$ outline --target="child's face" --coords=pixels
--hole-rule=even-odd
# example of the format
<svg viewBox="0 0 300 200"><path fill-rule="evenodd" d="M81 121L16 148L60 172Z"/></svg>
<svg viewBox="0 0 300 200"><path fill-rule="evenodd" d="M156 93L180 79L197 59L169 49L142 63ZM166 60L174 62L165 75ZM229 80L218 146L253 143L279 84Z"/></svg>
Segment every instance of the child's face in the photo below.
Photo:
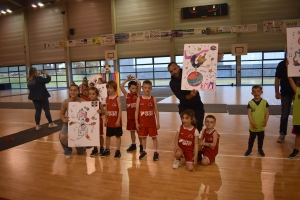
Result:
<svg viewBox="0 0 300 200"><path fill-rule="evenodd" d="M149 84L143 84L142 88L144 92L145 95L150 95L150 94L152 90L152 86Z"/></svg>
<svg viewBox="0 0 300 200"><path fill-rule="evenodd" d="M76 86L71 86L69 90L69 93L70 97L77 97L79 93L78 87Z"/></svg>
<svg viewBox="0 0 300 200"><path fill-rule="evenodd" d="M206 128L211 129L213 129L215 126L215 120L212 118L206 118L205 120L205 124Z"/></svg>
<svg viewBox="0 0 300 200"><path fill-rule="evenodd" d="M255 97L253 98L258 99L262 96L260 95L264 92L259 88L254 88L253 87L252 92L251 94Z"/></svg>
<svg viewBox="0 0 300 200"><path fill-rule="evenodd" d="M182 122L184 126L190 126L192 124L192 120L190 116L185 114L184 114L182 118Z"/></svg>
<svg viewBox="0 0 300 200"><path fill-rule="evenodd" d="M133 85L131 85L129 89L130 93L132 94L136 94L137 92L137 86Z"/></svg>
<svg viewBox="0 0 300 200"><path fill-rule="evenodd" d="M114 95L115 94L115 90L112 86L108 86L107 89L107 93L110 95Z"/></svg>
<svg viewBox="0 0 300 200"><path fill-rule="evenodd" d="M87 95L89 95L89 99L93 101L97 100L97 95L95 90L89 90L89 94Z"/></svg>

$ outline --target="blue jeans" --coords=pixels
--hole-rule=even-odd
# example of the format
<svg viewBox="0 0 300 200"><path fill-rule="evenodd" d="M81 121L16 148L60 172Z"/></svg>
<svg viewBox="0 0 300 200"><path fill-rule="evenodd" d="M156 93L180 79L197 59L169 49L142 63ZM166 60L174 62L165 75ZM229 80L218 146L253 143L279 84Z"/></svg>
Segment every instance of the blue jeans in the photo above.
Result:
<svg viewBox="0 0 300 200"><path fill-rule="evenodd" d="M46 117L49 123L52 123L52 120L50 112L49 102L48 97L47 99L35 100L33 100L34 106L36 111L35 115L35 119L36 125L39 125L40 124L40 120L42 109L44 110L45 114Z"/></svg>
<svg viewBox="0 0 300 200"><path fill-rule="evenodd" d="M59 135L59 139L62 146L64 150L64 154L67 155L71 155L72 153L72 148L70 147L68 147L68 137L66 140L62 140L60 139L60 135L64 135L68 136L68 125L67 123L63 123L63 125L61 131ZM84 147L75 147L77 151L78 154L82 154L85 153L86 148Z"/></svg>
<svg viewBox="0 0 300 200"><path fill-rule="evenodd" d="M280 124L280 128L279 132L281 135L285 135L287 134L287 130L288 120L290 113L292 100L292 96L281 96L281 111Z"/></svg>

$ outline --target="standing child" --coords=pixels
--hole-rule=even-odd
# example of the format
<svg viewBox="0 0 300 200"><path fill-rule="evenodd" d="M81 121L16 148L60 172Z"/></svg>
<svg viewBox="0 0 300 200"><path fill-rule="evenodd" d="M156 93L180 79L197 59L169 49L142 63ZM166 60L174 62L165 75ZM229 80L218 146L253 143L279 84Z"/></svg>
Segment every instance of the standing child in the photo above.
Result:
<svg viewBox="0 0 300 200"><path fill-rule="evenodd" d="M288 79L290 84L292 88L295 93L295 97L293 101L293 126L292 133L295 134L295 148L294 148L292 153L289 156L290 159L292 159L298 156L299 156L300 140L300 100L300 77L297 78L297 85L293 80L293 78L289 77Z"/></svg>
<svg viewBox="0 0 300 200"><path fill-rule="evenodd" d="M141 86L140 81L134 76L128 75L126 80L124 80L121 84L120 88L126 99L127 119L127 130L130 131L131 135L131 139L132 143L127 150L127 152L134 151L136 150L136 136L135 134L136 130L135 117L136 103L137 99L140 94ZM129 93L125 90L124 86L129 80L128 87ZM141 139L139 136L140 146L140 152L144 151L143 150ZM136 80L134 81L130 81L132 78Z"/></svg>
<svg viewBox="0 0 300 200"><path fill-rule="evenodd" d="M144 94L137 99L135 116L136 124L137 131L139 131L139 135L142 139L143 153L142 151L139 157L140 160L144 159L147 155L146 148L146 140L148 135L152 138L155 152L154 153L153 160L156 161L159 159L159 155L157 151L158 147L157 135L157 131L160 127L159 118L159 114L155 97L151 96L152 84L152 82L146 79L143 83L142 88L144 92Z"/></svg>
<svg viewBox="0 0 300 200"><path fill-rule="evenodd" d="M69 98L63 101L60 112L60 117L63 122L63 125L61 131L59 135L59 139L62 146L64 150L65 157L67 158L71 158L72 156L72 148L70 147L68 147L68 120L69 122L68 115L68 103L71 102L81 102L85 101L85 100L78 97L79 91L79 87L76 85L71 85L69 88ZM84 147L76 147L76 149L78 154L81 154L85 153L86 148Z"/></svg>
<svg viewBox="0 0 300 200"><path fill-rule="evenodd" d="M248 149L245 153L245 156L249 156L251 154L253 145L255 140L256 136L258 137L258 152L263 158L265 154L262 148L263 148L264 132L269 116L269 108L268 110L269 105L267 101L266 100L261 98L261 94L263 93L262 88L260 85L254 85L252 88L252 93L251 93L254 97L253 99L248 102L248 106L247 107L248 111L249 125L249 130L250 134L248 144Z"/></svg>
<svg viewBox="0 0 300 200"><path fill-rule="evenodd" d="M100 157L103 154L104 150L103 146L104 144L104 139L103 134L104 136L103 127L103 117L105 122L105 112L103 106L100 101L99 101L97 97L98 97L99 93L98 89L94 87L90 87L89 90L89 97L90 101L98 101L99 103L99 109L96 111L99 113L100 121ZM95 146L90 155L91 157L95 156L98 152L97 146Z"/></svg>
<svg viewBox="0 0 300 200"><path fill-rule="evenodd" d="M204 120L205 128L202 132L199 137L199 142L200 150L198 154L198 162L201 162L202 165L210 165L215 159L218 153L219 143L219 137L220 137L218 133L214 128L216 124L216 120L215 116L211 115L207 115Z"/></svg>
<svg viewBox="0 0 300 200"><path fill-rule="evenodd" d="M106 99L106 110L107 120L105 124L106 128L106 148L101 156L101 157L105 157L109 155L110 155L110 148L109 150L110 144L110 139L112 136L116 136L117 150L116 150L114 158L120 158L121 156L120 150L122 131L122 121L121 119L122 115L122 111L120 99L116 93L117 88L117 84L116 82L111 80L112 81L108 81L107 86L106 85L107 89L108 96Z"/></svg>
<svg viewBox="0 0 300 200"><path fill-rule="evenodd" d="M89 101L90 100L88 96L89 94L88 90L89 88L87 84L82 84L82 93L80 94L80 98L85 99L83 100Z"/></svg>
<svg viewBox="0 0 300 200"><path fill-rule="evenodd" d="M176 169L180 166L180 159L184 156L188 171L194 171L197 162L198 142L199 133L197 129L196 129L194 125L196 124L195 114L192 110L188 109L180 113L181 121L182 119L182 124L177 131L174 142L175 146L174 152L174 156L176 159L173 165L173 168Z"/></svg>

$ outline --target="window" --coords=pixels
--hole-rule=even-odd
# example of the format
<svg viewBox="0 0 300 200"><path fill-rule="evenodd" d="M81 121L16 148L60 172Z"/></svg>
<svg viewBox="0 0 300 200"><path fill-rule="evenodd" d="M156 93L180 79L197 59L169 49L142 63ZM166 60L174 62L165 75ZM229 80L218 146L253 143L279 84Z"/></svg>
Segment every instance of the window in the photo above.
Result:
<svg viewBox="0 0 300 200"><path fill-rule="evenodd" d="M0 67L0 83L11 83L11 87L14 89L28 88L27 87L26 68L25 66L10 66L6 67Z"/></svg>
<svg viewBox="0 0 300 200"><path fill-rule="evenodd" d="M165 57L159 57L137 58L131 58L119 59L120 73L120 82L122 82L126 79L129 74L135 76L142 82L147 79L151 81L152 81L153 86L167 86L169 85L170 77L167 67L171 60L169 56Z"/></svg>
<svg viewBox="0 0 300 200"><path fill-rule="evenodd" d="M82 82L82 80L85 76L89 81L89 77L95 75L101 74L106 72L104 67L106 64L104 60L100 60L96 61L80 61L72 62L72 72L73 80L76 84L80 85ZM111 65L110 71L113 73L114 72L113 61L111 60L107 63L110 65Z"/></svg>
<svg viewBox="0 0 300 200"><path fill-rule="evenodd" d="M49 63L45 64L33 64L32 67L34 67L38 70L41 71L46 70L51 77L51 82L47 84L46 85L47 88L52 88L67 87L66 68L65 63Z"/></svg>

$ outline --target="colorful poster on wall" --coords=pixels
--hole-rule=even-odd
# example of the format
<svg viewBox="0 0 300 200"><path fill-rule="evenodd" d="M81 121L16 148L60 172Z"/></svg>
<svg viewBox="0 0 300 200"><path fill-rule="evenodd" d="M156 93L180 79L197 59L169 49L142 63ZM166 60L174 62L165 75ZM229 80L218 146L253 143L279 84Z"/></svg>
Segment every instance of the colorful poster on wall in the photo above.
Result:
<svg viewBox="0 0 300 200"><path fill-rule="evenodd" d="M226 33L231 33L232 29L231 31L231 26L219 26L218 28L218 32L219 34Z"/></svg>
<svg viewBox="0 0 300 200"><path fill-rule="evenodd" d="M131 43L140 42L144 42L145 40L145 32L143 31L139 31L135 32L130 32L129 35L129 42Z"/></svg>
<svg viewBox="0 0 300 200"><path fill-rule="evenodd" d="M285 28L296 27L300 27L300 19L293 19L291 20L284 20L284 26Z"/></svg>
<svg viewBox="0 0 300 200"><path fill-rule="evenodd" d="M299 77L300 75L300 27L295 27L291 28L287 28L286 30L287 34L287 58L289 62L288 69L288 76L291 77Z"/></svg>
<svg viewBox="0 0 300 200"><path fill-rule="evenodd" d="M115 34L115 44L125 44L129 43L129 33L119 33Z"/></svg>
<svg viewBox="0 0 300 200"><path fill-rule="evenodd" d="M172 30L172 37L183 37L183 30Z"/></svg>
<svg viewBox="0 0 300 200"><path fill-rule="evenodd" d="M185 44L184 47L183 68L182 71L182 81L181 90L191 90L196 89L194 90L209 91L215 91L216 81L217 68L218 50L218 44Z"/></svg>
<svg viewBox="0 0 300 200"><path fill-rule="evenodd" d="M244 30L244 26L242 25L233 25L235 26L231 26L232 33L242 33Z"/></svg>
<svg viewBox="0 0 300 200"><path fill-rule="evenodd" d="M75 40L68 40L67 45L69 47L75 46L76 42L75 44Z"/></svg>
<svg viewBox="0 0 300 200"><path fill-rule="evenodd" d="M210 35L218 34L218 27L207 27L206 30L207 33L205 34Z"/></svg>
<svg viewBox="0 0 300 200"><path fill-rule="evenodd" d="M264 21L263 24L263 33L284 33L285 31L284 22L283 20L279 20L275 21L276 20L272 21Z"/></svg>
<svg viewBox="0 0 300 200"><path fill-rule="evenodd" d="M183 32L183 37L195 36L194 35L194 29L186 29L182 30Z"/></svg>
<svg viewBox="0 0 300 200"><path fill-rule="evenodd" d="M95 37L91 39L93 45L94 44L101 44L101 40L100 37Z"/></svg>
<svg viewBox="0 0 300 200"><path fill-rule="evenodd" d="M195 28L194 31L195 36L196 35L201 35L199 34L206 35L207 34L206 29L206 27L201 27L199 28Z"/></svg>
<svg viewBox="0 0 300 200"><path fill-rule="evenodd" d="M251 32L257 32L257 24L247 24L242 26L245 26L243 27L243 31L244 33Z"/></svg>
<svg viewBox="0 0 300 200"><path fill-rule="evenodd" d="M161 40L161 33L160 29L155 29L157 30L153 30L145 31L145 41L150 41Z"/></svg>
<svg viewBox="0 0 300 200"><path fill-rule="evenodd" d="M98 146L100 141L99 134L99 117L100 117L97 111L99 108L99 101L91 101L89 102L69 102L68 117L69 117L68 130L68 146L71 147L97 146Z"/></svg>
<svg viewBox="0 0 300 200"><path fill-rule="evenodd" d="M171 30L167 30L165 31L161 31L161 37L162 39L167 38L172 38L172 31Z"/></svg>
<svg viewBox="0 0 300 200"><path fill-rule="evenodd" d="M115 45L115 38L114 34L108 34L106 35L101 35L100 38L102 47L103 46L111 45Z"/></svg>

